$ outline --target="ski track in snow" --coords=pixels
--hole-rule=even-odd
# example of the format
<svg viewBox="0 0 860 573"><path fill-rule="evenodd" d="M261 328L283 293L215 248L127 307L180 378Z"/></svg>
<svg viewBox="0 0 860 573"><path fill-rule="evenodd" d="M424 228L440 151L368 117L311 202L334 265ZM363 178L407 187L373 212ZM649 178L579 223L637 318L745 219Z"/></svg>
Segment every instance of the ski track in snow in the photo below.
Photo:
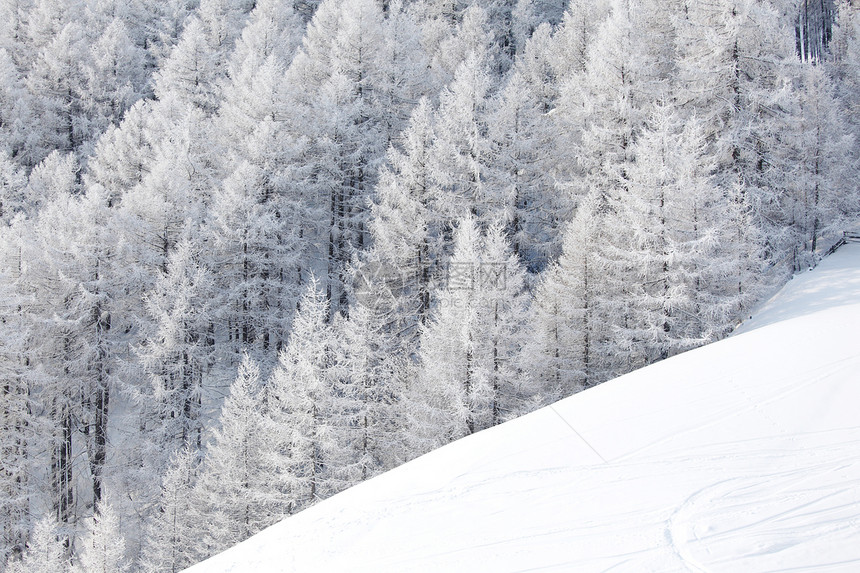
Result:
<svg viewBox="0 0 860 573"><path fill-rule="evenodd" d="M464 439L357 486L271 528L232 549L190 569L192 573L310 571L446 571L763 572L777 571L860 572L860 246L848 244L813 271L800 274L727 340L679 356L605 384L514 421Z"/></svg>

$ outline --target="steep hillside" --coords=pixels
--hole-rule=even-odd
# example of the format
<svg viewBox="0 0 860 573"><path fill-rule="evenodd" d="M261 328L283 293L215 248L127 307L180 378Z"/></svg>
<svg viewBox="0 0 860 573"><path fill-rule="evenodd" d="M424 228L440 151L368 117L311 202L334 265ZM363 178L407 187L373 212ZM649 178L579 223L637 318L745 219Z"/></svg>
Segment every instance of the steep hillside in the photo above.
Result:
<svg viewBox="0 0 860 573"><path fill-rule="evenodd" d="M858 571L860 562L860 245L848 244L813 270L795 278L730 338L624 376L519 419L466 438L355 487L269 529L230 550L190 569L192 573L294 571L774 571Z"/></svg>

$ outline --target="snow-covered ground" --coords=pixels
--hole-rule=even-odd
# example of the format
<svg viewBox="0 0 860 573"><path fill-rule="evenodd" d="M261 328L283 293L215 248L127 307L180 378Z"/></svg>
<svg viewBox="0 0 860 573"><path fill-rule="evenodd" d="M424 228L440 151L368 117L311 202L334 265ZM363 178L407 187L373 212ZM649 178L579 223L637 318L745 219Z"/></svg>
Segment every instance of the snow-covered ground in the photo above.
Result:
<svg viewBox="0 0 860 573"><path fill-rule="evenodd" d="M459 441L344 492L189 570L195 573L301 571L652 571L860 571L860 244L848 244L813 270L796 277L732 337L624 376L519 419Z"/></svg>

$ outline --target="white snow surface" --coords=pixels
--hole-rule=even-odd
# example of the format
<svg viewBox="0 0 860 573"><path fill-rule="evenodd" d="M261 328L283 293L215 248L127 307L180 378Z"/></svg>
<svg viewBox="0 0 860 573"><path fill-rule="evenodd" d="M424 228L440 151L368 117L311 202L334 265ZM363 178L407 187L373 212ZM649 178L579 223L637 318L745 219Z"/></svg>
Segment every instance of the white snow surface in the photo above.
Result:
<svg viewBox="0 0 860 573"><path fill-rule="evenodd" d="M189 569L192 573L311 571L582 571L739 571L860 571L860 244L848 244L810 271L795 277L730 338L669 359L581 393L516 420L465 438L352 488L274 526L231 549Z"/></svg>

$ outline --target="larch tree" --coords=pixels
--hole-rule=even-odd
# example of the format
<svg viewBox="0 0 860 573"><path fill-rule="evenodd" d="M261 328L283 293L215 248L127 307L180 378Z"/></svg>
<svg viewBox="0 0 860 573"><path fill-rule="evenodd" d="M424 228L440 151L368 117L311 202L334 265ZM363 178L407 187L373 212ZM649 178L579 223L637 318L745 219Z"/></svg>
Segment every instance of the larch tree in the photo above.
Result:
<svg viewBox="0 0 860 573"><path fill-rule="evenodd" d="M32 536L20 559L13 559L7 565L6 569L7 573L29 573L35 571L42 573L64 573L69 569L70 564L62 536L58 532L58 524L49 517L45 517L36 524Z"/></svg>
<svg viewBox="0 0 860 573"><path fill-rule="evenodd" d="M333 392L341 397L335 410L331 412L333 429L343 447L339 448L341 459L329 460L338 482L337 489L344 489L402 463L409 455L404 448L404 414L402 410L408 381L407 374L410 360L404 351L394 326L396 320L386 303L392 297L384 282L376 283L381 277L368 277L370 282L356 296L356 302L351 306L349 318L337 322L334 327L337 333L332 372Z"/></svg>
<svg viewBox="0 0 860 573"><path fill-rule="evenodd" d="M163 101L171 95L177 98L181 105L189 104L209 114L215 111L217 98L218 60L207 40L206 28L197 17L189 17L184 26L180 39L156 74L154 91L156 98Z"/></svg>
<svg viewBox="0 0 860 573"><path fill-rule="evenodd" d="M328 455L337 454L338 443L330 428L329 414L332 400L329 368L331 364L332 344L330 327L326 323L329 313L327 297L313 277L299 303L288 344L280 354L279 362L266 386L266 406L272 430L267 455L273 479L272 487L280 497L280 507L284 513L295 513L328 496L331 492L329 480L331 470L327 465Z"/></svg>
<svg viewBox="0 0 860 573"><path fill-rule="evenodd" d="M735 227L738 252L737 292L753 301L765 284L790 268L792 262L790 240L784 225L788 220L785 199L791 198L782 191L788 187L786 167L790 149L782 136L790 128L786 123L786 110L791 108L791 92L786 88L786 61L794 62L796 57L792 38L780 33L785 19L770 2L753 2L746 0L725 0L712 4L691 6L683 26L679 28L679 103L689 110L696 110L710 144L706 153L715 159L715 182L733 202L729 210L734 218L729 224ZM775 272L761 272L774 265Z"/></svg>
<svg viewBox="0 0 860 573"><path fill-rule="evenodd" d="M416 434L431 433L430 441L440 445L491 426L522 413L532 388L522 363L528 303L524 290L525 272L515 254L511 253L500 227L492 225L486 235L482 234L471 217L466 217L457 228L454 252L448 264L447 285L434 293L438 298L432 319L422 331L420 354L421 364L415 390L421 397L425 409L415 417L420 427L415 428Z"/></svg>
<svg viewBox="0 0 860 573"><path fill-rule="evenodd" d="M87 125L82 128L88 135L87 140L90 145L94 145L98 138L109 126L118 124L128 109L146 93L145 56L144 50L132 42L126 25L120 18L114 18L91 46L89 56L82 66L85 82L81 90L81 99ZM91 149L86 155L92 155Z"/></svg>
<svg viewBox="0 0 860 573"><path fill-rule="evenodd" d="M41 211L32 236L24 243L27 256L41 264L28 268L24 278L27 289L37 302L28 308L29 318L38 329L31 345L32 360L39 364L37 395L51 425L47 432L51 437L49 472L50 503L58 520L68 531L74 544L74 528L86 503L97 503L105 492L109 458L108 431L111 401L118 388L119 363L125 347L128 324L119 304L121 296L113 269L116 254L113 227L109 222L105 194L93 188L82 196L61 193Z"/></svg>
<svg viewBox="0 0 860 573"><path fill-rule="evenodd" d="M436 138L431 149L431 167L435 183L434 190L434 207L444 220L445 231L449 234L455 222L469 214L475 215L482 224L500 218L505 220L508 204L502 190L488 185L488 167L491 161L492 148L489 136L489 101L491 81L484 54L472 52L457 69L454 82L442 92L436 116L435 129Z"/></svg>
<svg viewBox="0 0 860 573"><path fill-rule="evenodd" d="M727 334L730 319L724 309L732 304L734 297L731 286L732 256L726 245L730 243L723 217L724 199L711 180L712 164L704 154L704 139L701 126L694 118L684 121L673 105L664 103L655 107L643 132L635 145L636 163L631 167L629 191L618 207L626 232L626 266L632 270L623 292L633 303L624 323L615 325L616 342L627 354L629 368L649 364Z"/></svg>
<svg viewBox="0 0 860 573"><path fill-rule="evenodd" d="M535 292L532 307L532 328L533 336L529 354L533 364L532 370L545 400L550 403L604 381L608 377L600 358L607 355L610 335L601 316L601 287L606 274L603 258L598 254L603 245L603 217L608 216L604 198L596 189L581 200L574 217L565 230L562 252L558 260L543 272Z"/></svg>
<svg viewBox="0 0 860 573"><path fill-rule="evenodd" d="M77 151L90 134L86 130L84 113L80 96L85 84L85 77L81 64L87 59L86 38L82 24L76 21L71 21L64 25L39 54L27 76L27 83L38 124L31 126L23 152L26 164L32 167L54 150L65 152Z"/></svg>
<svg viewBox="0 0 860 573"><path fill-rule="evenodd" d="M260 369L246 354L219 414L219 427L215 429L199 474L194 494L201 505L200 512L208 524L209 553L214 554L244 540L272 524L282 517L273 495L267 488L272 479L266 473L265 453L269 436L266 432L265 414L262 401Z"/></svg>
<svg viewBox="0 0 860 573"><path fill-rule="evenodd" d="M137 352L149 385L138 390L143 411L147 413L147 426L151 434L148 441L153 449L146 458L156 474L166 466L165 456L186 444L201 448L203 427L202 410L204 398L204 378L210 367L213 341L210 326L212 322L212 280L208 271L201 264L199 252L188 238L183 238L171 252L166 269L160 273L155 286L144 294L147 312L152 319L144 326L142 344Z"/></svg>
<svg viewBox="0 0 860 573"><path fill-rule="evenodd" d="M834 89L840 101L840 107L844 112L844 116L853 128L855 138L860 136L860 122L856 119L860 113L860 66L860 7L848 0L841 0L837 6L837 17L833 41L831 47L833 55L830 71L836 82Z"/></svg>
<svg viewBox="0 0 860 573"><path fill-rule="evenodd" d="M203 232L212 237L212 264L227 271L219 274L218 290L224 298L219 322L227 324L226 358L229 364L238 364L243 347L248 348L266 372L273 366L278 352L285 342L291 316L298 298L301 279L301 265L306 254L306 242L300 237L304 224L315 215L297 198L284 165L289 165L293 151L282 121L284 88L282 77L298 43L298 17L289 5L272 1L261 3L255 8L231 58L229 80L224 87L224 97L213 127L227 156L225 175L213 194L212 213Z"/></svg>
<svg viewBox="0 0 860 573"><path fill-rule="evenodd" d="M790 125L796 137L791 143L792 156L788 189L787 208L791 210L788 222L794 235L792 242L795 246L795 270L814 264L822 245L820 240L838 235L858 206L856 194L852 192L851 173L856 172L858 156L850 128L845 122L833 89L833 84L823 66L801 65L802 74L797 101Z"/></svg>
<svg viewBox="0 0 860 573"><path fill-rule="evenodd" d="M198 561L206 541L205 532L201 530L197 508L198 502L193 494L199 465L199 455L197 447L183 447L172 454L170 462L161 480L161 489L157 507L147 527L144 547L139 565L140 569L146 573L178 573Z"/></svg>
<svg viewBox="0 0 860 573"><path fill-rule="evenodd" d="M538 28L544 25L550 28L554 28L562 22L567 3L557 0L518 0L515 4L511 13L512 21L512 29L517 55L521 55L527 43Z"/></svg>
<svg viewBox="0 0 860 573"><path fill-rule="evenodd" d="M392 294L390 328L397 333L405 348L417 346L417 325L425 321L429 312L431 281L441 268L443 248L441 240L442 216L436 211L433 191L435 186L430 159L431 147L435 137L433 110L427 99L422 98L415 109L397 145L391 147L388 156L388 166L383 168L377 188L376 199L371 208L372 215L369 226L373 246L363 257L355 272L367 287Z"/></svg>
<svg viewBox="0 0 860 573"><path fill-rule="evenodd" d="M0 48L0 135L2 139L3 152L17 164L21 164L21 155L24 151L29 135L28 131L30 127L35 124L34 113L34 101L29 95L22 72L16 64L10 52L5 48Z"/></svg>
<svg viewBox="0 0 860 573"><path fill-rule="evenodd" d="M27 198L25 192L27 181L22 169L4 153L0 152L0 199L0 225L9 225L15 216L28 210Z"/></svg>
<svg viewBox="0 0 860 573"><path fill-rule="evenodd" d="M80 556L80 564L71 570L76 573L126 573L130 570L131 564L125 557L125 542L120 527L120 517L106 500L101 500L97 505L88 526L88 531L82 543L83 547Z"/></svg>
<svg viewBox="0 0 860 573"><path fill-rule="evenodd" d="M20 281L25 261L22 257L21 241L26 233L26 225L19 219L10 226L0 225L0 317L0 408L0 457L3 461L0 470L0 562L5 564L10 556L22 554L31 528L31 506L35 492L32 483L36 468L36 452L48 445L40 437L40 423L37 404L33 400L33 384L28 347L34 331L27 319L27 308L34 302Z"/></svg>
<svg viewBox="0 0 860 573"><path fill-rule="evenodd" d="M541 270L559 255L563 223L571 216L572 202L565 189L557 187L554 180L553 154L544 152L551 144L554 125L546 114L550 104L540 91L543 84L548 78L529 77L520 70L519 59L501 95L490 128L494 159L489 172L490 185L505 190L502 194L508 226L514 250L533 271ZM534 36L540 40L548 30L542 27Z"/></svg>
<svg viewBox="0 0 860 573"><path fill-rule="evenodd" d="M87 185L98 184L107 190L110 196L110 207L118 206L125 194L134 187L142 183L152 160L154 142L149 139L148 118L152 108L149 102L139 101L124 113L122 121L117 125L110 125L96 143L83 177Z"/></svg>

